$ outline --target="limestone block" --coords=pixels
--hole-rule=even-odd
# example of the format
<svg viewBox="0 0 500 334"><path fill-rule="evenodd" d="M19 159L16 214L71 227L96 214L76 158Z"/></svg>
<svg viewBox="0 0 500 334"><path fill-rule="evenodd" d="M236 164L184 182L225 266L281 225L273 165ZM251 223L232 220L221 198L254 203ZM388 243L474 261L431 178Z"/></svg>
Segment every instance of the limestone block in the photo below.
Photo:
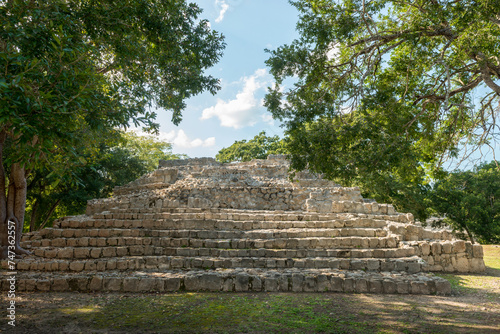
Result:
<svg viewBox="0 0 500 334"><path fill-rule="evenodd" d="M127 260L117 260L116 263L116 269L119 270L125 270L129 269ZM131 267L130 269L132 269Z"/></svg>
<svg viewBox="0 0 500 334"><path fill-rule="evenodd" d="M158 291L159 287L158 282L159 281L154 278L148 278L144 277L139 280L139 281L137 285L137 291L141 292Z"/></svg>
<svg viewBox="0 0 500 334"><path fill-rule="evenodd" d="M117 265L117 261L112 259L110 260L109 260L105 262L106 264L106 270L115 270Z"/></svg>
<svg viewBox="0 0 500 334"><path fill-rule="evenodd" d="M398 281L396 284L396 290L398 294L406 294L410 293L410 286L409 282L405 281Z"/></svg>
<svg viewBox="0 0 500 334"><path fill-rule="evenodd" d="M54 278L52 282L51 290L54 291L68 291L69 289L69 285L67 279L63 277L64 278Z"/></svg>
<svg viewBox="0 0 500 334"><path fill-rule="evenodd" d="M437 279L435 282L435 284L436 294L441 295L447 295L451 294L451 286L450 282L445 279Z"/></svg>
<svg viewBox="0 0 500 334"><path fill-rule="evenodd" d="M437 255L441 254L441 244L438 242L432 242L431 245L431 252L433 255Z"/></svg>
<svg viewBox="0 0 500 334"><path fill-rule="evenodd" d="M476 258L483 258L483 247L481 245L475 244L473 246L472 244L473 250L473 257Z"/></svg>
<svg viewBox="0 0 500 334"><path fill-rule="evenodd" d="M441 244L442 249L442 253L448 254L452 253L453 245L451 242L445 242Z"/></svg>
<svg viewBox="0 0 500 334"><path fill-rule="evenodd" d="M292 274L291 282L292 284L292 291L296 292L300 292L303 291L304 279L304 278L303 274L294 274L296 273Z"/></svg>
<svg viewBox="0 0 500 334"><path fill-rule="evenodd" d="M250 290L253 291L262 291L263 287L263 283L261 278L258 276L251 276L250 279Z"/></svg>
<svg viewBox="0 0 500 334"><path fill-rule="evenodd" d="M58 250L57 254L57 258L64 259L74 258L73 257L73 248L62 248Z"/></svg>
<svg viewBox="0 0 500 334"><path fill-rule="evenodd" d="M40 257L44 257L45 250L43 249L35 249L34 254L34 255Z"/></svg>
<svg viewBox="0 0 500 334"><path fill-rule="evenodd" d="M136 292L140 291L138 289L139 278L135 277L128 277L123 279L123 291L126 292Z"/></svg>
<svg viewBox="0 0 500 334"><path fill-rule="evenodd" d="M93 258L99 258L101 256L102 248L91 248L90 253L90 257Z"/></svg>
<svg viewBox="0 0 500 334"><path fill-rule="evenodd" d="M453 247L452 253L461 253L466 251L465 241L461 240L457 240L452 243Z"/></svg>
<svg viewBox="0 0 500 334"><path fill-rule="evenodd" d="M57 248L62 247L66 247L66 239L62 238L56 238L51 241L52 247L56 247Z"/></svg>
<svg viewBox="0 0 500 334"><path fill-rule="evenodd" d="M427 256L429 255L431 251L431 247L430 247L429 243L423 243L419 245L420 247L420 251L423 256Z"/></svg>
<svg viewBox="0 0 500 334"><path fill-rule="evenodd" d="M240 273L242 274L237 274L235 277L235 285L234 287L235 291L239 292L242 291L248 291L249 289L249 284L250 280L248 274L244 273Z"/></svg>
<svg viewBox="0 0 500 334"><path fill-rule="evenodd" d="M383 292L387 294L395 294L397 291L397 284L392 280L384 279L382 282Z"/></svg>
<svg viewBox="0 0 500 334"><path fill-rule="evenodd" d="M72 261L69 265L70 270L74 271L79 272L83 270L85 265L85 262L81 261Z"/></svg>
<svg viewBox="0 0 500 334"><path fill-rule="evenodd" d="M347 293L352 292L356 292L355 282L356 282L354 278L347 277L343 279L343 291Z"/></svg>
<svg viewBox="0 0 500 334"><path fill-rule="evenodd" d="M368 292L372 293L376 293L379 294L384 292L383 283L383 281L379 279L370 279L368 282Z"/></svg>
<svg viewBox="0 0 500 334"><path fill-rule="evenodd" d="M471 272L482 272L486 270L484 262L482 258L471 258L473 259L469 259L469 267Z"/></svg>
<svg viewBox="0 0 500 334"><path fill-rule="evenodd" d="M116 257L116 248L114 247L107 247L102 249L102 256L105 257Z"/></svg>
<svg viewBox="0 0 500 334"><path fill-rule="evenodd" d="M36 282L36 289L39 291L50 291L51 285L51 283L49 279L38 279Z"/></svg>
<svg viewBox="0 0 500 334"><path fill-rule="evenodd" d="M106 291L118 291L122 290L123 279L122 278L112 277L105 277L103 280L103 290Z"/></svg>
<svg viewBox="0 0 500 334"><path fill-rule="evenodd" d="M339 213L344 212L344 207L343 202L332 202L332 209L331 211L335 213Z"/></svg>
<svg viewBox="0 0 500 334"><path fill-rule="evenodd" d="M420 281L411 281L410 286L410 290L412 294L430 294L430 290L428 284L427 286L426 282Z"/></svg>
<svg viewBox="0 0 500 334"><path fill-rule="evenodd" d="M164 291L170 292L177 291L180 289L181 285L181 279L178 277L169 277L164 279Z"/></svg>
<svg viewBox="0 0 500 334"><path fill-rule="evenodd" d="M273 277L266 277L264 280L264 291L273 292L274 292L278 291L278 279L277 279Z"/></svg>
<svg viewBox="0 0 500 334"><path fill-rule="evenodd" d="M368 282L366 279L362 278L357 278L355 281L355 291L358 293L364 293L368 292Z"/></svg>
<svg viewBox="0 0 500 334"><path fill-rule="evenodd" d="M16 269L19 270L30 270L30 263L22 261L20 261L16 263Z"/></svg>
<svg viewBox="0 0 500 334"><path fill-rule="evenodd" d="M466 258L464 254L463 256L461 256L457 257L456 268L457 271L460 272L469 272L470 270L469 259Z"/></svg>
<svg viewBox="0 0 500 334"><path fill-rule="evenodd" d="M375 259L369 259L365 262L367 262L366 266L367 270L374 271L378 271L380 268L380 261Z"/></svg>
<svg viewBox="0 0 500 334"><path fill-rule="evenodd" d="M97 275L93 277L92 277L91 281L90 279L89 287L88 287L90 291L100 291L102 290L103 280L102 276Z"/></svg>
<svg viewBox="0 0 500 334"><path fill-rule="evenodd" d="M381 261L380 268L381 271L394 271L395 269L395 263L393 261L383 260L385 261Z"/></svg>
<svg viewBox="0 0 500 334"><path fill-rule="evenodd" d="M90 255L90 248L85 248L81 247L79 248L75 248L74 251L74 257L77 258L81 259L88 258Z"/></svg>
<svg viewBox="0 0 500 334"><path fill-rule="evenodd" d="M409 262L407 265L407 271L410 273L416 273L421 271L421 265L417 262Z"/></svg>
<svg viewBox="0 0 500 334"><path fill-rule="evenodd" d="M301 291L308 292L313 292L317 291L318 287L316 279L316 277L312 276L305 276L303 286L302 284L303 290Z"/></svg>

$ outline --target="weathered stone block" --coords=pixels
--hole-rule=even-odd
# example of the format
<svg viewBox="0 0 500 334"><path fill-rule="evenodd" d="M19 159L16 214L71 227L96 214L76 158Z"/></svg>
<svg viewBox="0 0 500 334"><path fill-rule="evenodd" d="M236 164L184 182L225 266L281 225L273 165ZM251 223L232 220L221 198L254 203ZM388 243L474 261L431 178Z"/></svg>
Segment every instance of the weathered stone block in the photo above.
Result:
<svg viewBox="0 0 500 334"><path fill-rule="evenodd" d="M235 291L239 292L240 291L248 291L249 287L249 278L248 274L244 273L240 273L242 274L237 274L235 277Z"/></svg>
<svg viewBox="0 0 500 334"><path fill-rule="evenodd" d="M73 271L79 272L83 270L85 265L85 262L79 261L72 261L69 265L69 269Z"/></svg>
<svg viewBox="0 0 500 334"><path fill-rule="evenodd" d="M273 292L274 292L278 291L278 279L277 279L273 277L266 277L264 280L264 291Z"/></svg>
<svg viewBox="0 0 500 334"><path fill-rule="evenodd" d="M123 280L122 278L112 277L105 277L103 280L103 290L106 291L118 291L122 290L122 286Z"/></svg>
<svg viewBox="0 0 500 334"><path fill-rule="evenodd" d="M478 258L483 258L484 254L483 253L483 247L480 245L474 244L473 246L472 244L473 250L473 257Z"/></svg>
<svg viewBox="0 0 500 334"><path fill-rule="evenodd" d="M410 293L410 283L406 281L400 281L396 282L396 290L398 294L406 294Z"/></svg>
<svg viewBox="0 0 500 334"><path fill-rule="evenodd" d="M139 279L136 277L128 277L123 279L123 288L122 288L124 292L138 292L138 287Z"/></svg>
<svg viewBox="0 0 500 334"><path fill-rule="evenodd" d="M66 278L54 278L52 283L51 290L54 291L69 291L69 286L68 282Z"/></svg>
<svg viewBox="0 0 500 334"><path fill-rule="evenodd" d="M368 282L366 279L362 278L357 278L355 281L355 291L358 293L364 293L368 292Z"/></svg>
<svg viewBox="0 0 500 334"><path fill-rule="evenodd" d="M397 284L392 280L383 280L382 282L383 288L383 292L387 294L393 294L397 292Z"/></svg>
<svg viewBox="0 0 500 334"><path fill-rule="evenodd" d="M368 290L370 293L374 293L379 294L384 292L382 280L376 279L370 279L368 282Z"/></svg>
<svg viewBox="0 0 500 334"><path fill-rule="evenodd" d="M465 252L466 250L465 241L461 240L457 240L452 243L453 247L452 252L454 253L458 253Z"/></svg>

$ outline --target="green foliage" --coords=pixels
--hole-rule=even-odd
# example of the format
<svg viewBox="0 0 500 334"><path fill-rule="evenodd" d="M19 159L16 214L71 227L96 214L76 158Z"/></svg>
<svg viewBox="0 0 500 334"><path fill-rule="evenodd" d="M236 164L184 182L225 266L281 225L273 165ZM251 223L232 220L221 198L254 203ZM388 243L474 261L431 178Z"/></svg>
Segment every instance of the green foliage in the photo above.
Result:
<svg viewBox="0 0 500 334"><path fill-rule="evenodd" d="M178 124L187 99L206 90L213 94L220 88L218 80L203 73L219 60L225 45L221 35L211 30L208 22L199 18L201 10L195 3L188 4L185 0L28 0L9 0L0 2L0 67L2 71L0 78L0 246L6 246L5 220L16 219L16 253L26 254L19 244L26 203L26 179L34 170L47 180L39 188L56 190L59 184L76 189L86 167L90 168L102 142L111 137L117 127L129 128L129 122L155 132L158 128L152 108L157 107L171 111L173 123ZM61 202L69 200L70 196L61 197ZM2 247L4 257L7 247Z"/></svg>
<svg viewBox="0 0 500 334"><path fill-rule="evenodd" d="M76 171L74 178L61 179L46 169L36 169L28 180L28 213L30 230L37 229L42 225L49 226L54 219L67 215L75 215L84 213L87 201L91 199L108 197L112 195L113 188L135 180L141 176L156 169L160 159L166 160L184 158L184 155L175 155L171 153L171 145L166 142L160 141L150 136L139 136L130 132L119 132L107 141L99 144L95 150L85 154L87 161L86 165L79 167ZM73 182L75 177L78 182Z"/></svg>
<svg viewBox="0 0 500 334"><path fill-rule="evenodd" d="M425 217L426 178L439 178L442 173L441 166L445 159L457 156L458 148L467 143L478 147L494 140L495 119L500 93L499 81L500 65L497 56L500 38L499 3L485 0L471 2L401 1L378 0L370 1L351 1L300 0L291 3L301 12L297 26L300 38L271 52L267 64L277 84L266 95L265 104L275 118L284 123L293 168L307 168L327 174L329 178L340 179L343 184L356 182L366 190L373 186L375 194L392 198L401 207L413 201L418 208L412 209L417 216ZM294 80L293 85L282 86L286 79Z"/></svg>
<svg viewBox="0 0 500 334"><path fill-rule="evenodd" d="M432 206L438 215L446 218L440 223L445 223L451 226L458 232L466 235L472 240L476 237L480 243L500 243L500 172L495 162L479 166L472 171L460 171L451 173L445 178L435 183L431 194Z"/></svg>
<svg viewBox="0 0 500 334"><path fill-rule="evenodd" d="M198 18L201 11L196 4L188 4L184 1L160 0L95 1L63 0L24 1L12 0L0 4L0 65L3 74L0 80L0 130L5 130L17 147L7 159L25 163L31 168L35 162L50 156L55 147L67 154L73 153L71 147L80 139L81 129L96 129L100 131L119 125L128 126L129 120L155 130L155 113L148 109L153 103L174 113L172 119L175 124L180 122L185 99L206 90L215 93L219 88L218 79L203 75L203 71L217 62L224 47L222 36L210 30L208 22Z"/></svg>
<svg viewBox="0 0 500 334"><path fill-rule="evenodd" d="M252 139L248 140L235 141L231 146L221 149L216 156L216 160L220 162L236 162L249 161L253 159L266 159L269 154L286 154L288 152L285 146L285 142L277 136L268 137L264 131L262 131Z"/></svg>

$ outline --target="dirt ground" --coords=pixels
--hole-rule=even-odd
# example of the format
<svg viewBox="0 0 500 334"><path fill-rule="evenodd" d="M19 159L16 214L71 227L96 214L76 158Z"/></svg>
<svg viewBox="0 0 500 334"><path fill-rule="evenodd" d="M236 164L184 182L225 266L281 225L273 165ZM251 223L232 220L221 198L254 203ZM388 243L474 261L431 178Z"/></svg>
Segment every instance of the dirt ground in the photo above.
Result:
<svg viewBox="0 0 500 334"><path fill-rule="evenodd" d="M452 284L452 296L385 295L326 293L178 293L163 294L69 293L19 293L16 298L16 327L9 325L4 306L0 320L0 332L5 333L228 333L500 333L500 246L485 246L486 273L481 274L439 275L450 280ZM6 305L7 295L1 295L2 305Z"/></svg>

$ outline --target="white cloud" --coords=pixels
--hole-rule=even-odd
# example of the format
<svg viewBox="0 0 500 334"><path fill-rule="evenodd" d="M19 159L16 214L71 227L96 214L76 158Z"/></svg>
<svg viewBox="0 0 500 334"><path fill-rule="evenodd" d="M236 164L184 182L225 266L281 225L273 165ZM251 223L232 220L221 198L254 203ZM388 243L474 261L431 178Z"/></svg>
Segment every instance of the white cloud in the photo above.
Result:
<svg viewBox="0 0 500 334"><path fill-rule="evenodd" d="M160 138L161 138L171 143L179 148L187 148L206 147L210 147L215 146L215 137L210 137L204 140L198 138L194 139L190 139L187 135L183 130L173 130L167 133L160 133Z"/></svg>
<svg viewBox="0 0 500 334"><path fill-rule="evenodd" d="M242 81L244 85L243 89L237 94L235 99L227 101L218 98L216 105L203 110L201 119L204 120L214 117L219 118L221 126L230 127L237 129L247 126L252 126L262 119L260 114L255 108L263 106L263 101L256 98L255 93L261 88L268 84L264 78L267 74L265 69L258 69L252 76L243 78Z"/></svg>
<svg viewBox="0 0 500 334"><path fill-rule="evenodd" d="M272 126L274 126L275 123L273 118L271 114L263 114L262 116L261 114L261 119L266 123Z"/></svg>
<svg viewBox="0 0 500 334"><path fill-rule="evenodd" d="M216 23L220 23L223 19L225 14L229 8L229 6L226 2L225 0L216 0L215 3L216 6L221 8L220 9L219 15L215 20Z"/></svg>
<svg viewBox="0 0 500 334"><path fill-rule="evenodd" d="M184 149L188 148L207 147L211 147L215 146L216 142L215 137L210 137L204 140L198 138L194 139L190 139L183 130L173 130L169 132L160 132L157 138L160 140L168 142L172 144L178 148L182 148ZM152 136L152 135L145 133L140 129L130 129L138 135L143 136Z"/></svg>

